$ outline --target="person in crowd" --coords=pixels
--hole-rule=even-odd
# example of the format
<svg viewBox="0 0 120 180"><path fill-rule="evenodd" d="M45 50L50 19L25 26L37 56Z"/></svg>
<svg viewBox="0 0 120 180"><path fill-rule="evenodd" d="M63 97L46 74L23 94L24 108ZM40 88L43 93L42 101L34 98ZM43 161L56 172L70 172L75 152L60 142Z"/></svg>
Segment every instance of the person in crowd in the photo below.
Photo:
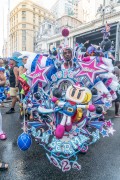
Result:
<svg viewBox="0 0 120 180"><path fill-rule="evenodd" d="M119 85L117 91L116 90L117 98L115 101L115 117L118 118L120 117L119 111L120 101L120 61L117 61L115 64L114 71L116 75L117 76L119 81Z"/></svg>
<svg viewBox="0 0 120 180"><path fill-rule="evenodd" d="M2 58L0 58L0 68L2 69L1 72L2 76L6 77L4 76L5 74L4 61L3 62ZM2 102L1 101L1 106L4 107L4 103ZM5 85L5 84L4 83L4 85ZM1 86L1 85L0 84L0 86Z"/></svg>
<svg viewBox="0 0 120 180"><path fill-rule="evenodd" d="M16 102L19 100L17 96L18 88L18 82L19 70L17 66L17 59L16 57L12 57L11 59L10 57L10 80L9 78L10 82L10 95L12 98L12 104L10 110L6 112L6 114L10 114L15 112L15 108L14 110Z"/></svg>
<svg viewBox="0 0 120 180"><path fill-rule="evenodd" d="M26 72L27 70L25 67L26 64L28 59L28 56L23 56L22 61L22 63L19 67L19 76Z"/></svg>
<svg viewBox="0 0 120 180"><path fill-rule="evenodd" d="M4 68L4 63L1 57L0 59L0 67Z"/></svg>
<svg viewBox="0 0 120 180"><path fill-rule="evenodd" d="M4 68L0 67L0 106L3 106L2 103L5 98L4 90L5 82L6 84L6 79L4 73ZM2 119L1 110L0 113L0 140L5 140L7 138L5 133L3 132L2 125Z"/></svg>
<svg viewBox="0 0 120 180"><path fill-rule="evenodd" d="M61 66L61 69L68 69L76 67L76 65L74 61L73 60L73 52L71 48L70 47L67 47L63 48L63 60L64 60Z"/></svg>

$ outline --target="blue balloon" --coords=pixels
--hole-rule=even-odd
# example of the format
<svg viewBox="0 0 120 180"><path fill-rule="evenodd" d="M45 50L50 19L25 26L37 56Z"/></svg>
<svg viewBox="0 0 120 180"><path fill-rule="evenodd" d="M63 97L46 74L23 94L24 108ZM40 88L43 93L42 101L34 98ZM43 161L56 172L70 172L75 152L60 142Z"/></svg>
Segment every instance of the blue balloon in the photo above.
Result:
<svg viewBox="0 0 120 180"><path fill-rule="evenodd" d="M18 146L22 151L26 151L31 145L32 144L32 140L30 136L26 133L22 133L18 138L17 142Z"/></svg>

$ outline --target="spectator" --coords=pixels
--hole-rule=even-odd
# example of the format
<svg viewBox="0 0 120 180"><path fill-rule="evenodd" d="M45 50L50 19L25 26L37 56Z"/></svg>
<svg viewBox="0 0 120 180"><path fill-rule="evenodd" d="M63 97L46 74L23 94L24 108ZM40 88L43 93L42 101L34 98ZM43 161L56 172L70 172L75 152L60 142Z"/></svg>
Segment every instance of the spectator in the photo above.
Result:
<svg viewBox="0 0 120 180"><path fill-rule="evenodd" d="M5 98L4 91L4 86L6 82L6 79L4 74L4 70L1 66L0 69L0 102L2 107L2 102ZM6 138L6 134L3 132L2 127L2 116L0 111L0 140L5 140Z"/></svg>
<svg viewBox="0 0 120 180"><path fill-rule="evenodd" d="M118 118L120 117L119 111L120 101L120 63L118 60L115 65L117 66L114 67L114 71L116 75L117 76L119 81L119 85L117 91L116 90L117 98L115 101L115 117Z"/></svg>
<svg viewBox="0 0 120 180"><path fill-rule="evenodd" d="M24 56L22 59L22 63L24 64L20 67L19 68L19 75L20 75L26 72L27 70L25 67L26 62L27 64L28 56Z"/></svg>
<svg viewBox="0 0 120 180"><path fill-rule="evenodd" d="M3 64L4 66L4 63L2 59L0 59L0 60L0 67L4 68Z"/></svg>
<svg viewBox="0 0 120 180"><path fill-rule="evenodd" d="M6 114L10 114L15 112L15 105L18 100L17 94L18 90L18 82L19 70L17 66L17 58L13 57L10 59L10 80L9 78L10 82L10 95L12 98L12 103L11 108L10 110L6 112Z"/></svg>

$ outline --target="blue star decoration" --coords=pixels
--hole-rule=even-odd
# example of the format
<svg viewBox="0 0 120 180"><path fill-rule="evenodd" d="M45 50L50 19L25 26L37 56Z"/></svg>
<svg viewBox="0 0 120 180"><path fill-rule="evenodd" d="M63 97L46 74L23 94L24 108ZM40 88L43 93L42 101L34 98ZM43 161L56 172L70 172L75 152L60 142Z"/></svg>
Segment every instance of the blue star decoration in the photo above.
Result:
<svg viewBox="0 0 120 180"><path fill-rule="evenodd" d="M111 107L111 103L107 101L105 103L105 107L109 109Z"/></svg>
<svg viewBox="0 0 120 180"><path fill-rule="evenodd" d="M51 135L52 135L52 131L50 129L46 132Z"/></svg>
<svg viewBox="0 0 120 180"><path fill-rule="evenodd" d="M102 130L100 133L101 133L103 137L107 137L105 136L109 137L108 133L103 127Z"/></svg>
<svg viewBox="0 0 120 180"><path fill-rule="evenodd" d="M94 143L98 140L100 139L99 130L94 131L96 132L92 132L92 134L93 138L92 143Z"/></svg>

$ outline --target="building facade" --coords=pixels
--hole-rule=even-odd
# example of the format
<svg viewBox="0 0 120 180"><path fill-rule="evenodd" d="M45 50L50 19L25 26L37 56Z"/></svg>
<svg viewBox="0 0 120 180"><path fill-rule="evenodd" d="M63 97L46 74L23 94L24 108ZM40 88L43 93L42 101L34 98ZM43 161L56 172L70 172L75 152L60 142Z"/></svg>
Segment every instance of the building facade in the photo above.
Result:
<svg viewBox="0 0 120 180"><path fill-rule="evenodd" d="M41 7L30 0L25 0L21 2L11 11L10 16L10 54L12 55L13 52L18 51L29 51L33 52L35 49L35 38L39 28L42 23L45 19L52 20L54 19L54 17L48 10Z"/></svg>
<svg viewBox="0 0 120 180"><path fill-rule="evenodd" d="M78 16L78 4L79 0L57 0L55 4L52 6L51 11L54 15L54 16L57 18L55 19L60 18L65 15L71 16L77 18Z"/></svg>
<svg viewBox="0 0 120 180"><path fill-rule="evenodd" d="M91 34L95 34L95 33L97 30L102 28L102 26L103 26L101 17L97 18L97 19L90 22L81 24L77 27L76 28L72 28L70 29L70 33L68 37L68 45L73 48L74 48L74 46L77 41L75 40L79 39L77 40L81 39L82 40L83 36L85 37L86 34L89 34L89 37L92 41ZM47 52L51 46L58 47L58 44L61 45L64 43L64 37L60 34L62 33L54 33L54 35L47 37L47 39L42 41L47 49ZM112 12L114 13L106 13L104 19L106 23L107 20L108 24L116 23L117 24L119 23L119 29L120 25L119 21L120 19L120 5L118 10L118 6L116 6L115 9L116 10ZM111 40L115 41L115 44L119 44L117 46L117 55L118 53L120 58L120 32L120 28L118 31L117 29L118 34L117 37L119 38L116 38L116 34L117 34L115 29L113 37L111 37ZM99 40L103 39L102 38L101 30L100 29L100 33L94 38L97 39L100 37ZM101 41L98 41L99 42L95 42L98 46ZM78 43L83 43L85 42L80 41ZM89 39L85 39L88 40L90 40ZM40 44L40 41L39 42Z"/></svg>
<svg viewBox="0 0 120 180"><path fill-rule="evenodd" d="M60 34L61 36L61 32L64 27L68 27L70 29L74 29L78 27L82 24L82 22L75 18L70 16L65 15L60 18L59 18L55 21L47 21L49 20L44 21L40 27L36 40L36 46L35 51L38 52L44 53L48 53L48 50L52 44L48 46L47 43L48 39L51 37L52 37L56 34ZM57 47L59 47L61 43L62 42L58 40L55 45Z"/></svg>
<svg viewBox="0 0 120 180"><path fill-rule="evenodd" d="M3 58L7 58L8 56L8 42L5 40L4 40L2 52L3 56Z"/></svg>

